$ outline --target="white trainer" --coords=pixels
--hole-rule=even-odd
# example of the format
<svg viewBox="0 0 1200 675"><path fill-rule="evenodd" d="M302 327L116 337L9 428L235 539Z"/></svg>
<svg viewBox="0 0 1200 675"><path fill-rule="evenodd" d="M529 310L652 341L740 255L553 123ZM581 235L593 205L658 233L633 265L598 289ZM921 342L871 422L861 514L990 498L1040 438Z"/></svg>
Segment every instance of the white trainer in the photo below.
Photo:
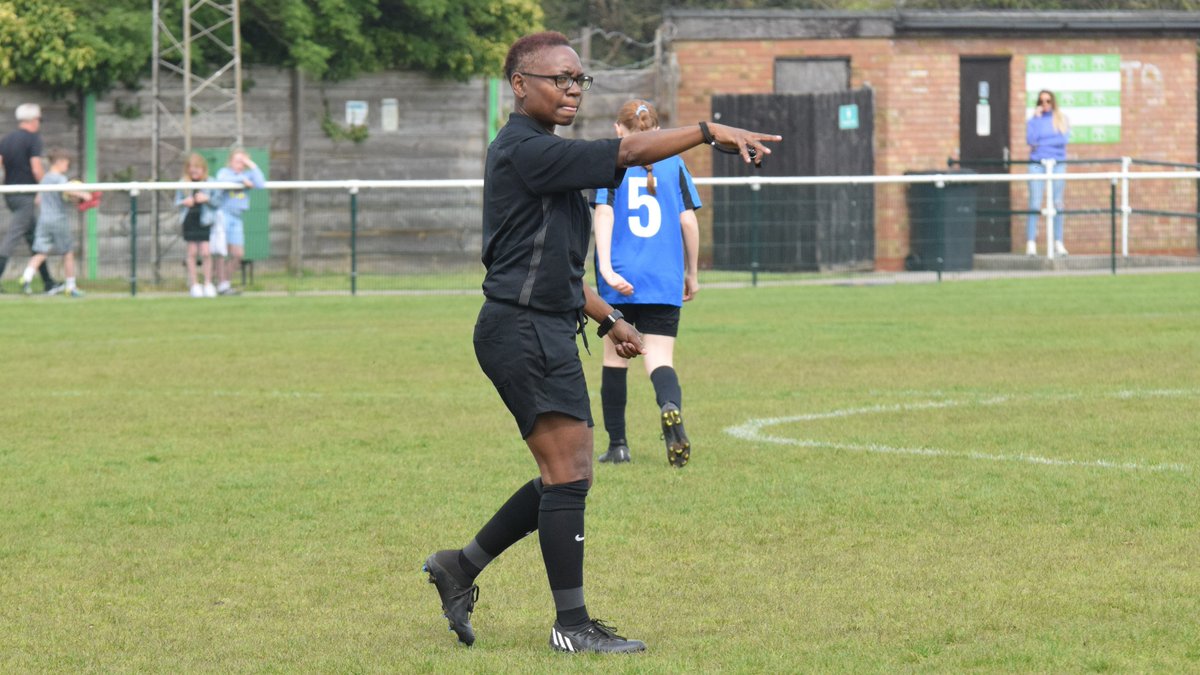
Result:
<svg viewBox="0 0 1200 675"><path fill-rule="evenodd" d="M206 283L203 287L203 297L208 298L213 298L217 297L217 293L216 289L214 285L210 283Z"/></svg>
<svg viewBox="0 0 1200 675"><path fill-rule="evenodd" d="M1037 256L1037 251L1036 242L1033 240L1027 240L1026 248L1025 252L1027 256Z"/></svg>
<svg viewBox="0 0 1200 675"><path fill-rule="evenodd" d="M193 284L190 289L190 296L194 298L199 298L203 297L203 288L198 284Z"/></svg>
<svg viewBox="0 0 1200 675"><path fill-rule="evenodd" d="M1067 256L1070 254L1061 241L1055 241L1054 248L1056 255L1061 256Z"/></svg>

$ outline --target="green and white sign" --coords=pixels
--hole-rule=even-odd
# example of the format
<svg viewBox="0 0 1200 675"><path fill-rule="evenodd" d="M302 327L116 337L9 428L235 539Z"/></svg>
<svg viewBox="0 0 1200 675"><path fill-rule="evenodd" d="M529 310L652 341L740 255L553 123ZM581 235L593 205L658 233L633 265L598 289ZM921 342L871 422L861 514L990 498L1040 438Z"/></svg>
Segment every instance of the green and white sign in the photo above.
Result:
<svg viewBox="0 0 1200 675"><path fill-rule="evenodd" d="M1072 55L1030 55L1026 62L1026 120L1031 118L1036 107L1038 91L1048 90L1054 93L1060 110L1070 121L1072 144L1114 144L1121 140L1121 85L1120 56L1115 54Z"/></svg>

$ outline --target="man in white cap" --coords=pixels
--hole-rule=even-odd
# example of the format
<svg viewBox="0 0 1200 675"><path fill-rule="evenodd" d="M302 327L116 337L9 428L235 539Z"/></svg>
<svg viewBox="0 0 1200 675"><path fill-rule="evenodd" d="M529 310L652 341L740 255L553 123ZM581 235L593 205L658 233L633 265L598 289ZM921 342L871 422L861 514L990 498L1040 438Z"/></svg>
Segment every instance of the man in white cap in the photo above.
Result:
<svg viewBox="0 0 1200 675"><path fill-rule="evenodd" d="M17 107L16 114L19 128L0 139L0 167L4 169L5 185L37 185L44 175L42 138L39 134L41 115L40 105L32 103L26 103ZM13 214L8 230L0 243L0 276L2 276L9 258L18 242L23 239L32 247L37 219L36 193L5 193L5 203ZM55 284L44 261L38 269L46 291L50 291Z"/></svg>

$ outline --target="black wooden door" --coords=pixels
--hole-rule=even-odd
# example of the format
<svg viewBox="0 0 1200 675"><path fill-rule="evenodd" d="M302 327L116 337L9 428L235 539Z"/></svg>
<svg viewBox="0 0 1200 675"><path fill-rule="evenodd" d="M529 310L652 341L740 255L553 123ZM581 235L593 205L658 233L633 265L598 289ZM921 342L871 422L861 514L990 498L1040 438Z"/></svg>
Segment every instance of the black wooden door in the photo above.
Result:
<svg viewBox="0 0 1200 675"><path fill-rule="evenodd" d="M716 267L726 269L749 269L754 262L763 271L870 269L874 263L874 186L866 185L792 186L763 186L756 192L745 186L716 187L713 193L713 260ZM713 120L753 130L782 134L784 142L772 145L772 154L758 170L749 167L737 156L713 152L713 175L717 177L762 176L873 175L873 92L869 89L822 94L715 95L712 99Z"/></svg>
<svg viewBox="0 0 1200 675"><path fill-rule="evenodd" d="M1004 173L1008 171L1006 163L1011 152L1009 107L1010 99L1010 57L961 57L960 62L960 157L963 167L981 173ZM975 253L1011 252L1011 184L1007 182L978 184L977 188Z"/></svg>

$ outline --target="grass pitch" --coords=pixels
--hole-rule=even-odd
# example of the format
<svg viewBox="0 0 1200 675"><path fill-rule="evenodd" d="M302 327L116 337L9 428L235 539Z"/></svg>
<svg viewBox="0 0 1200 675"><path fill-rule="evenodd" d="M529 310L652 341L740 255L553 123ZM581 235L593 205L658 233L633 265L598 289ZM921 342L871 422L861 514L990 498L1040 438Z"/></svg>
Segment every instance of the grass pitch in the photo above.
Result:
<svg viewBox="0 0 1200 675"><path fill-rule="evenodd" d="M553 614L535 539L522 541L484 572L474 623L480 639L470 650L457 646L418 567L429 551L464 544L501 502L536 470L509 417L474 361L470 338L478 297L98 298L10 298L0 303L5 403L0 409L0 671L558 672L565 668L603 672L1190 671L1200 669L1199 421L1200 301L1195 274L969 282L914 286L711 289L685 309L677 356L694 459L683 471L666 467L650 385L638 363L630 376L631 466L599 466L588 509L587 594L591 612L650 645L646 654L619 658L553 654L546 645ZM584 355L598 421L600 357Z"/></svg>

